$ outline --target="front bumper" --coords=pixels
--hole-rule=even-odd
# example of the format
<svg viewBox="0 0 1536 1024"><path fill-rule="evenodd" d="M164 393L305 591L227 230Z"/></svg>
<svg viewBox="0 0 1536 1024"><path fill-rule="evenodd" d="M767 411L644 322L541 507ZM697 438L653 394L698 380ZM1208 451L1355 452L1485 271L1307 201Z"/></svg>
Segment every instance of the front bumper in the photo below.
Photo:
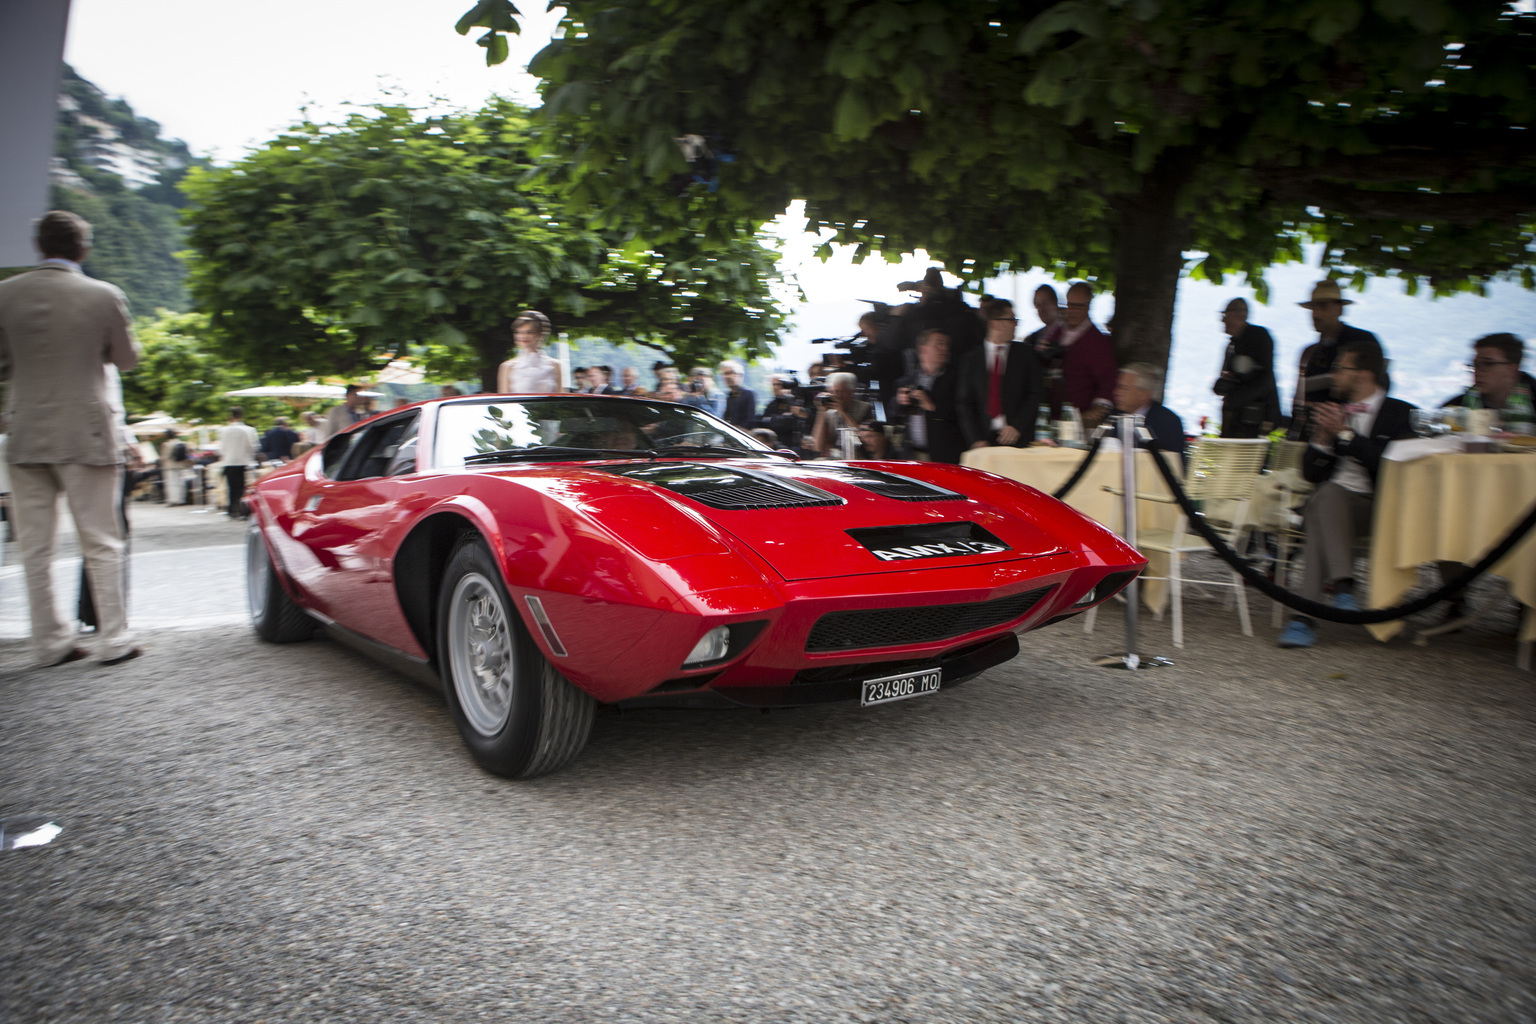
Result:
<svg viewBox="0 0 1536 1024"><path fill-rule="evenodd" d="M1018 637L1011 632L940 657L908 663L885 663L874 669L867 664L837 670L815 669L800 673L789 684L773 686L724 686L686 691L661 691L616 702L621 708L664 707L723 708L783 708L860 699L863 681L879 674L942 669L942 686L954 686L1015 657L1019 651Z"/></svg>

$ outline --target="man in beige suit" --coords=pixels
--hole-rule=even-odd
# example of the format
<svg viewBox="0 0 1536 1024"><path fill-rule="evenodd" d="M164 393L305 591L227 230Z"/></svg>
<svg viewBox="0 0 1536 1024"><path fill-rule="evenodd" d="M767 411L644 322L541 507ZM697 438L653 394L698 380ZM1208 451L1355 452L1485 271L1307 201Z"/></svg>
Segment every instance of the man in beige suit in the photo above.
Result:
<svg viewBox="0 0 1536 1024"><path fill-rule="evenodd" d="M28 583L33 652L43 665L57 665L87 657L91 652L75 645L72 628L60 617L54 599L51 571L58 523L58 495L65 495L74 520L97 611L99 658L103 664L118 664L142 653L127 633L122 571L124 536L116 509L124 458L116 414L108 395L106 365L130 370L140 359L123 293L114 286L84 276L79 266L90 249L90 225L74 214L53 210L40 220L35 241L43 259L36 270L0 281L0 380L8 381L9 440L7 454L11 478L16 533Z"/></svg>

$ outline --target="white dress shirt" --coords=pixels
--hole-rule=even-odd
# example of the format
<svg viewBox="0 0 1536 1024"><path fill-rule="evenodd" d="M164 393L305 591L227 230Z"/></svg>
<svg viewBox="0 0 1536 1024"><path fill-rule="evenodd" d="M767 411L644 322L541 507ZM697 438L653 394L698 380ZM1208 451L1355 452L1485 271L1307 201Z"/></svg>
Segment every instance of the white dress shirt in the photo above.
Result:
<svg viewBox="0 0 1536 1024"><path fill-rule="evenodd" d="M1370 476L1363 464L1352 456L1340 455L1330 480L1355 493L1369 495L1374 492ZM1346 424L1358 436L1368 439L1386 396L1385 390L1379 389L1362 403L1366 408L1362 411L1349 413ZM1321 450L1329 450L1313 443Z"/></svg>
<svg viewBox="0 0 1536 1024"><path fill-rule="evenodd" d="M255 463L258 440L255 429L242 422L232 422L221 428L219 436L220 444L220 462L226 466L248 466Z"/></svg>

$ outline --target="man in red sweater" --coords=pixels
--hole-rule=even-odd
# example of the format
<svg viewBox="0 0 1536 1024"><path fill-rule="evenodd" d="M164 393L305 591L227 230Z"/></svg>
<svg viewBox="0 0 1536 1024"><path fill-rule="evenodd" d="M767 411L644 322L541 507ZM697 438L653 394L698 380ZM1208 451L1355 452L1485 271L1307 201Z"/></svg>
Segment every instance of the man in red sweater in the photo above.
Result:
<svg viewBox="0 0 1536 1024"><path fill-rule="evenodd" d="M1064 329L1060 335L1060 385L1053 399L1053 416L1056 406L1072 405L1078 409L1086 426L1091 428L1103 420L1113 408L1117 368L1110 341L1089 319L1089 309L1093 296L1092 286L1079 281L1068 288Z"/></svg>

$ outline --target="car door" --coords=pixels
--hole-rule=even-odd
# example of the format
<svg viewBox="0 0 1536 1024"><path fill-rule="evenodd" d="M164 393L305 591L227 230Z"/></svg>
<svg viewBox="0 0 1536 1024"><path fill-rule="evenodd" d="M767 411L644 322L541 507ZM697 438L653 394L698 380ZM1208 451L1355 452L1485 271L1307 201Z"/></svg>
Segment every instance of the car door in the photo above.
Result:
<svg viewBox="0 0 1536 1024"><path fill-rule="evenodd" d="M373 422L330 440L321 456L320 472L307 479L298 499L293 536L311 555L312 563L322 568L309 588L321 612L344 627L417 656L423 655L401 612L393 581L393 556L411 519L411 494L419 494L415 457L419 410Z"/></svg>

